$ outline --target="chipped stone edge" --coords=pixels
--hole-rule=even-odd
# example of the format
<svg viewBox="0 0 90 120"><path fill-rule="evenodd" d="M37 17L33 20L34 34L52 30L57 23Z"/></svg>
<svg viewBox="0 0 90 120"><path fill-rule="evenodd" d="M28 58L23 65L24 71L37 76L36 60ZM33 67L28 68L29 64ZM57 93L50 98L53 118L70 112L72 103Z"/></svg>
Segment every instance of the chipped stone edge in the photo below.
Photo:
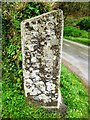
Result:
<svg viewBox="0 0 90 120"><path fill-rule="evenodd" d="M47 15L53 12L59 11L61 15L62 24L61 27L62 28L61 33L61 37L60 44L61 44L60 48L61 46L60 51L60 58L61 58L59 62L60 62L61 65L62 57L61 59L62 55L62 51L63 37L63 28L64 24L63 11L60 9L56 10L55 10L45 13L44 13L35 17L33 17L29 19L23 20L21 23L21 42L22 48L22 53L24 53L24 47L23 46L24 42L23 38L24 40L24 34L23 35L22 33L25 33L22 31L24 31L23 24L25 22L31 21L40 17L43 16ZM42 106L43 108L48 109L60 109L60 112L63 104L61 93L60 90L60 76L61 70L61 66L60 64L59 75L59 79L58 84L59 82L58 89L58 101L57 106ZM24 55L22 55L22 69L23 67L24 59ZM24 91L25 94L25 89ZM23 87L25 88L25 86ZM23 81L24 83L24 80Z"/></svg>

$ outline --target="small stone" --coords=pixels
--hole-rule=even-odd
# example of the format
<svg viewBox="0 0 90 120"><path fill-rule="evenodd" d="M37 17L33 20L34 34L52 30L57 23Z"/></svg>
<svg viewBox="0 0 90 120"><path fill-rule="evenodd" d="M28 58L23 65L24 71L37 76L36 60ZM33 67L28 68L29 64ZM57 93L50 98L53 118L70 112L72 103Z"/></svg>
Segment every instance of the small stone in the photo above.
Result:
<svg viewBox="0 0 90 120"><path fill-rule="evenodd" d="M46 74L45 77L47 78L51 78L51 76Z"/></svg>
<svg viewBox="0 0 90 120"><path fill-rule="evenodd" d="M52 89L48 86L47 87L47 91L51 92Z"/></svg>
<svg viewBox="0 0 90 120"><path fill-rule="evenodd" d="M38 75L36 78L36 81L39 81L40 79L40 77Z"/></svg>
<svg viewBox="0 0 90 120"><path fill-rule="evenodd" d="M29 47L30 51L34 51L34 50L33 46L31 46Z"/></svg>
<svg viewBox="0 0 90 120"><path fill-rule="evenodd" d="M46 71L48 71L48 68L45 68Z"/></svg>
<svg viewBox="0 0 90 120"><path fill-rule="evenodd" d="M47 45L49 47L52 45L48 42Z"/></svg>
<svg viewBox="0 0 90 120"><path fill-rule="evenodd" d="M33 89L31 95L36 95L41 93L41 91L40 91L36 88L34 88L34 91Z"/></svg>
<svg viewBox="0 0 90 120"><path fill-rule="evenodd" d="M31 95L37 95L36 91L33 91Z"/></svg>
<svg viewBox="0 0 90 120"><path fill-rule="evenodd" d="M42 94L38 96L40 100L42 99L46 99L46 95L44 94Z"/></svg>
<svg viewBox="0 0 90 120"><path fill-rule="evenodd" d="M44 85L44 82L42 81L39 82L40 85Z"/></svg>
<svg viewBox="0 0 90 120"><path fill-rule="evenodd" d="M44 82L40 81L41 82L37 82L35 83L36 85L41 91L45 92L45 86Z"/></svg>
<svg viewBox="0 0 90 120"><path fill-rule="evenodd" d="M55 93L54 89L52 92L53 93Z"/></svg>
<svg viewBox="0 0 90 120"><path fill-rule="evenodd" d="M32 85L31 88L31 90L34 90L35 89L35 85Z"/></svg>
<svg viewBox="0 0 90 120"><path fill-rule="evenodd" d="M33 84L33 81L31 79L27 79L25 82L29 84Z"/></svg>
<svg viewBox="0 0 90 120"><path fill-rule="evenodd" d="M56 98L52 98L52 100L56 100Z"/></svg>
<svg viewBox="0 0 90 120"><path fill-rule="evenodd" d="M37 24L35 25L34 23L33 27L37 32L38 28Z"/></svg>
<svg viewBox="0 0 90 120"><path fill-rule="evenodd" d="M37 76L35 71L34 70L31 74L31 76L36 78Z"/></svg>
<svg viewBox="0 0 90 120"><path fill-rule="evenodd" d="M26 79L30 77L30 72L28 70L26 73L26 70L23 74L24 78Z"/></svg>
<svg viewBox="0 0 90 120"><path fill-rule="evenodd" d="M54 59L55 61L56 57L55 55L53 59Z"/></svg>
<svg viewBox="0 0 90 120"><path fill-rule="evenodd" d="M58 96L57 92L55 95L56 96Z"/></svg>
<svg viewBox="0 0 90 120"><path fill-rule="evenodd" d="M32 62L36 62L36 57L32 57L31 60Z"/></svg>
<svg viewBox="0 0 90 120"><path fill-rule="evenodd" d="M41 45L44 45L44 42L41 42Z"/></svg>
<svg viewBox="0 0 90 120"><path fill-rule="evenodd" d="M32 69L34 68L30 68L30 71L34 70Z"/></svg>
<svg viewBox="0 0 90 120"><path fill-rule="evenodd" d="M40 101L39 100L38 96L36 96L32 98L36 101Z"/></svg>
<svg viewBox="0 0 90 120"><path fill-rule="evenodd" d="M30 63L30 61L31 60L27 59L27 63Z"/></svg>
<svg viewBox="0 0 90 120"><path fill-rule="evenodd" d="M51 99L49 99L48 102L51 102Z"/></svg>

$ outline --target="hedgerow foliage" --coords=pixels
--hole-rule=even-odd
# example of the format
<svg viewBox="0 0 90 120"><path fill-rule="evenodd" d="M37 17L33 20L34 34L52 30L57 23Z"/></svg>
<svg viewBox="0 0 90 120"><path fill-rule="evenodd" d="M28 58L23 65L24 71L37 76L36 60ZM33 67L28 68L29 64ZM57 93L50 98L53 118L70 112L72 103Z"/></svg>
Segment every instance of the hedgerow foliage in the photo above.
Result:
<svg viewBox="0 0 90 120"><path fill-rule="evenodd" d="M83 30L90 31L90 18L88 17L89 18L84 18L76 25L79 26L81 30Z"/></svg>
<svg viewBox="0 0 90 120"><path fill-rule="evenodd" d="M42 5L44 4L32 2L28 3L21 3L17 2L19 3L3 3L3 7L1 8L3 8L2 12L3 10L2 16L3 14L2 19L2 26L3 30L2 28L3 40L3 58L2 58L4 62L2 63L4 63L3 68L3 77L5 77L7 71L8 74L11 74L7 76L15 83L17 82L17 76L21 81L22 77L22 69L21 71L22 66L22 62L21 47L21 37L20 24L22 20L30 18L36 16L45 12L49 10Z"/></svg>
<svg viewBox="0 0 90 120"><path fill-rule="evenodd" d="M84 30L79 30L81 29L71 26L67 26L65 27L64 28L64 36L69 36L78 37L82 37L80 38L84 37L82 38L88 38L88 32Z"/></svg>

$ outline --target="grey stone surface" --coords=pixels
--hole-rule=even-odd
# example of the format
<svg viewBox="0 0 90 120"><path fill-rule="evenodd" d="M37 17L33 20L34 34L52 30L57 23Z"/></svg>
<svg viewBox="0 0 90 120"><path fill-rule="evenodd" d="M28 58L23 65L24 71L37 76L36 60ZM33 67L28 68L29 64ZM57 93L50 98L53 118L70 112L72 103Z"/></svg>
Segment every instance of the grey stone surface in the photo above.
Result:
<svg viewBox="0 0 90 120"><path fill-rule="evenodd" d="M59 108L62 102L60 90L60 70L62 47L63 29L63 14L61 10L53 10L55 11L48 12L33 18L22 21L21 26L22 47L23 63L23 69L24 87L25 95L28 99L30 101L37 101L37 103L47 108Z"/></svg>

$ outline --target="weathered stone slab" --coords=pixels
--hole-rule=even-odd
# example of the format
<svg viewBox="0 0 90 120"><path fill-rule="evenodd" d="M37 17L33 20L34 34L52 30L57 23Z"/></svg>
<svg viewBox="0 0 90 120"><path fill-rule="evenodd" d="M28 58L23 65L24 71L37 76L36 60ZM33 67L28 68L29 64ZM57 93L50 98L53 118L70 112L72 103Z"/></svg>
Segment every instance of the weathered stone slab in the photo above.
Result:
<svg viewBox="0 0 90 120"><path fill-rule="evenodd" d="M60 91L60 71L61 57L62 47L63 29L63 14L61 10L54 10L54 11L43 14L33 18L22 21L21 26L22 47L23 63L23 72L24 84L25 96L31 101L41 105L47 108L59 108L61 103L62 103Z"/></svg>

